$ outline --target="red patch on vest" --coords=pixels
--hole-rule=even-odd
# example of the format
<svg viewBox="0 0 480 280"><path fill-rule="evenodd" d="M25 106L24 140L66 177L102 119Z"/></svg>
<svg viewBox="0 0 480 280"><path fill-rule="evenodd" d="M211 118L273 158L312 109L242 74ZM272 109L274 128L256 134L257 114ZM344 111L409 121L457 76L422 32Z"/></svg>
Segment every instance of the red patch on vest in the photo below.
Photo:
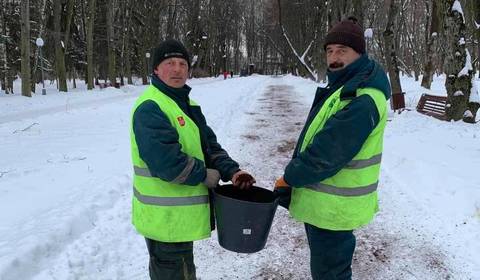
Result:
<svg viewBox="0 0 480 280"><path fill-rule="evenodd" d="M180 126L184 126L185 125L185 121L183 117L182 116L178 116L180 117L177 117L178 123L179 121Z"/></svg>

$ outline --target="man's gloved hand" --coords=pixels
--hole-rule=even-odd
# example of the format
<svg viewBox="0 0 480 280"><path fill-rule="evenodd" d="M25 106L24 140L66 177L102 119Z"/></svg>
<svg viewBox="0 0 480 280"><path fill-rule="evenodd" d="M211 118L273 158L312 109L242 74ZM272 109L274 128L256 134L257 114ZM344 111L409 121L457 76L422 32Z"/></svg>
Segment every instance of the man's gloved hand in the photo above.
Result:
<svg viewBox="0 0 480 280"><path fill-rule="evenodd" d="M276 180L275 183L275 189L281 188L290 187L285 181L282 175L281 177Z"/></svg>
<svg viewBox="0 0 480 280"><path fill-rule="evenodd" d="M209 189L213 189L213 188L217 187L220 179L220 173L215 169L208 169L207 167L206 172L206 177L203 182Z"/></svg>
<svg viewBox="0 0 480 280"><path fill-rule="evenodd" d="M254 177L247 172L245 171L240 170L234 174L231 180L234 186L239 188L242 189L249 189L256 181Z"/></svg>
<svg viewBox="0 0 480 280"><path fill-rule="evenodd" d="M282 175L282 177L278 178L275 183L274 192L275 196L279 198L279 205L287 209L288 211L290 205L292 188L288 185Z"/></svg>

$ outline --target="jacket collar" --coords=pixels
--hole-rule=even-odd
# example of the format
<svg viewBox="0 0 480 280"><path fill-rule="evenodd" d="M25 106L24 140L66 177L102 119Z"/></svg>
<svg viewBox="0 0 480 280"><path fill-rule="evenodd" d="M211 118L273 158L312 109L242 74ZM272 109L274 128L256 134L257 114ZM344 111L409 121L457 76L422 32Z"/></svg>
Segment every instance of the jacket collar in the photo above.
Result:
<svg viewBox="0 0 480 280"><path fill-rule="evenodd" d="M367 56L364 54L360 56L360 57L343 69L336 71L327 70L327 74L329 83L328 83L327 87L332 88L338 88L346 83L351 79L367 64L369 60Z"/></svg>
<svg viewBox="0 0 480 280"><path fill-rule="evenodd" d="M375 88L383 92L386 98L389 99L391 92L390 84L385 72L379 64L373 60L370 59L367 54L363 54L355 61L342 70L336 71L328 71L327 74L329 81L327 88L335 90L343 86L340 96L341 99L348 99L356 97L356 89L361 88L370 87Z"/></svg>

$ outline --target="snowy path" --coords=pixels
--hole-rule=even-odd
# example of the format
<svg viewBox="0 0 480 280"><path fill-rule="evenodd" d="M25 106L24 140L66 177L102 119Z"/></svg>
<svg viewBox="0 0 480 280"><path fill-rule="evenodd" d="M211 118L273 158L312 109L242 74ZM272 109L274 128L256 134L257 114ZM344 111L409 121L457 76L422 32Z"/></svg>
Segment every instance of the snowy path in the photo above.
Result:
<svg viewBox="0 0 480 280"><path fill-rule="evenodd" d="M0 162L0 280L22 279L125 279L148 280L148 257L143 238L136 233L130 223L131 169L128 125L132 103L144 87L130 87L120 91L112 89L85 95L81 91L71 95L50 95L28 99L14 97L0 98L0 140L2 144ZM395 117L387 125L380 191L381 211L372 224L357 232L357 250L353 260L354 279L397 279L402 280L425 279L480 279L480 197L478 172L480 167L480 135L474 126L436 121L411 111ZM271 189L275 179L282 174L307 114L317 83L289 76L278 78L254 76L249 78L192 80L192 97L201 105L209 123L217 134L219 141L235 160L257 177L257 185ZM194 243L198 277L203 280L232 279L309 279L309 254L303 225L292 220L283 208L278 208L265 250L253 254L238 254L224 250L218 244L215 231L212 238Z"/></svg>

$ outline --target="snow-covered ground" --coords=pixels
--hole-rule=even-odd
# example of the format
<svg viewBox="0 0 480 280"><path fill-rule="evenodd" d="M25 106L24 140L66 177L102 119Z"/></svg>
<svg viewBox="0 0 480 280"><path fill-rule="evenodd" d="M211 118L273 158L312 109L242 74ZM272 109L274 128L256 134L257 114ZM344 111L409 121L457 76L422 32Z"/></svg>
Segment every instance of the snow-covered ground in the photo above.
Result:
<svg viewBox="0 0 480 280"><path fill-rule="evenodd" d="M16 95L0 95L0 279L148 279L148 257L143 238L137 234L130 223L130 208L132 189L132 172L129 141L129 124L132 104L145 87L140 85L86 91L84 83L78 83L79 88L64 94L57 93L53 85L48 85L46 97L36 93L31 99L19 96L19 83L15 83ZM414 109L420 95L424 92L419 83L404 77L402 81L407 107L412 110L397 114L390 113L386 130L380 189L380 212L372 224L357 231L357 249L354 260L354 279L480 279L480 124L448 123L418 114ZM210 78L191 80L192 96L201 106L219 141L241 166L255 175L259 186L271 189L275 178L281 175L306 116L317 85L311 81L291 76L278 77L252 76L232 79ZM212 238L195 243L197 275L201 280L230 279L309 279L308 252L303 225L292 220L284 209L278 208L266 249L254 254L238 254L224 250L218 244L215 231ZM444 78L437 76L432 87L435 94L443 95Z"/></svg>

